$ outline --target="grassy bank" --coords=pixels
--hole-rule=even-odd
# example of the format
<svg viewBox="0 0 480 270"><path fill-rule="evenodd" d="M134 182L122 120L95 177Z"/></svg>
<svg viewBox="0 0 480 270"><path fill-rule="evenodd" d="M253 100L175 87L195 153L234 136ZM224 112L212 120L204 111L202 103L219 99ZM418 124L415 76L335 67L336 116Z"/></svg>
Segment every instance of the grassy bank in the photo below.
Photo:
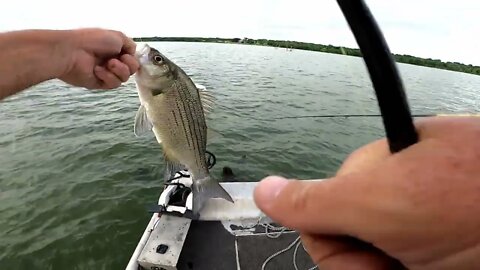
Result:
<svg viewBox="0 0 480 270"><path fill-rule="evenodd" d="M218 38L183 37L142 37L140 38L134 38L135 41L141 41L145 42L156 41L170 41L193 42L231 43L237 43L257 45L277 47L316 51L328 53L340 54L360 57L362 52L358 49L311 43L291 41L260 39ZM480 75L480 67L478 66L468 65L456 62L444 62L438 59L422 58L409 55L402 55L394 54L394 57L397 62L448 70L473 74Z"/></svg>

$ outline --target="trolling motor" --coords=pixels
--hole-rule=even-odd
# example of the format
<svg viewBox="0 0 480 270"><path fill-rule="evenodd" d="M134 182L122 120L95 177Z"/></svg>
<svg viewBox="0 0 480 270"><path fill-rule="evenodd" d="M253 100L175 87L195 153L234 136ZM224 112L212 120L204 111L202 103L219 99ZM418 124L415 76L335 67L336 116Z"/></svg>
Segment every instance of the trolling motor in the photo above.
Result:
<svg viewBox="0 0 480 270"><path fill-rule="evenodd" d="M179 216L194 219L199 218L193 214L193 197L192 186L193 182L192 177L186 168L181 167L181 165L167 163L165 173L167 181L165 183L165 187L159 198L158 205L154 205L149 211L151 213L156 213L168 215ZM216 163L216 158L214 154L206 150L206 158L208 169L213 168Z"/></svg>
<svg viewBox="0 0 480 270"><path fill-rule="evenodd" d="M187 170L183 170L175 173L174 177L165 184L165 188L161 194L157 205L149 212L155 213L186 217L189 218L194 218L192 210L193 208L193 194L191 189L192 183L193 185L192 177Z"/></svg>

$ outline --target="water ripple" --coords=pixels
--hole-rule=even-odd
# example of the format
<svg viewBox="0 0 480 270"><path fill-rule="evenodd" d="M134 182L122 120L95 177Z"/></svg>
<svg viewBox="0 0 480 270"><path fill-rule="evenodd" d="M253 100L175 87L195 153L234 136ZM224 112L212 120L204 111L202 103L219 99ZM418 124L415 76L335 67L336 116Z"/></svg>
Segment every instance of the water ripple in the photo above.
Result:
<svg viewBox="0 0 480 270"><path fill-rule="evenodd" d="M56 80L44 83L0 103L0 219L0 264L3 269L119 269L125 266L149 217L144 206L156 200L163 181L163 165L161 148L152 135L136 139L132 132L133 119L139 103L132 78L117 91L92 91L70 86ZM332 176L348 153L368 142L384 136L381 119L272 119L280 117L300 115L378 113L374 92L361 59L306 51L289 52L263 47L217 44L160 43L154 45L191 74L195 82L206 85L218 99L214 112L208 115L208 124L223 135L209 141L208 149L217 155L218 163L211 173L218 178L223 166L232 166L239 177L247 181L256 181L270 174L306 179ZM413 111L418 113L465 112L478 112L480 79L476 76L399 64Z"/></svg>

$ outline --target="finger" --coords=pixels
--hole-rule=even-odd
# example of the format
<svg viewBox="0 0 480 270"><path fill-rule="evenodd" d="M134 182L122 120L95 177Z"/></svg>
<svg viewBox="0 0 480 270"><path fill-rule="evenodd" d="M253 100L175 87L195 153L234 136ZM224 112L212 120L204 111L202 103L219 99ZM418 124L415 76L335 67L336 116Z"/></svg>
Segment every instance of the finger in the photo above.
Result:
<svg viewBox="0 0 480 270"><path fill-rule="evenodd" d="M119 32L121 35L123 43L122 49L122 53L123 52L127 54L134 55L136 50L136 44L132 39L128 37L124 34L120 32Z"/></svg>
<svg viewBox="0 0 480 270"><path fill-rule="evenodd" d="M258 184L254 192L254 198L257 205L263 212L274 220L287 227L301 231L313 233L350 235L356 237L361 234L365 229L375 225L378 220L376 209L381 202L377 200L385 200L388 192L384 192L383 187L377 183L372 181L367 173L351 174L321 181L301 181L289 180L279 177L267 177Z"/></svg>
<svg viewBox="0 0 480 270"><path fill-rule="evenodd" d="M362 147L358 149L348 156L348 157L343 163L339 170L337 171L337 175L345 175L354 172L371 169L391 155L386 139L381 139L369 144Z"/></svg>
<svg viewBox="0 0 480 270"><path fill-rule="evenodd" d="M121 82L118 77L109 71L105 68L100 66L96 66L94 70L94 72L97 77L101 83L100 84L102 89L111 89L119 87L121 84Z"/></svg>
<svg viewBox="0 0 480 270"><path fill-rule="evenodd" d="M130 70L128 66L117 59L112 59L107 62L107 66L108 70L116 76L120 81L125 82L129 79L130 75Z"/></svg>
<svg viewBox="0 0 480 270"><path fill-rule="evenodd" d="M136 47L136 43L132 39L128 38L125 34L119 31L112 30L94 29L86 29L84 30L78 30L82 39L87 39L87 37L91 37L89 41L88 46L98 54L104 56L114 56L123 53L134 55Z"/></svg>
<svg viewBox="0 0 480 270"><path fill-rule="evenodd" d="M302 234L301 237L303 245L316 265L321 269L355 269L364 270L401 269L406 269L401 263L385 254L381 251L369 244L350 237L310 235L311 234Z"/></svg>
<svg viewBox="0 0 480 270"><path fill-rule="evenodd" d="M128 66L130 73L130 75L133 75L139 68L139 63L134 56L132 56L128 54L125 54L120 57L120 61L124 63L124 64Z"/></svg>
<svg viewBox="0 0 480 270"><path fill-rule="evenodd" d="M73 30L79 40L78 42L84 47L93 52L98 56L105 57L113 57L117 55L121 52L123 45L123 33L117 31L100 29L98 28L91 28L89 29L85 29Z"/></svg>

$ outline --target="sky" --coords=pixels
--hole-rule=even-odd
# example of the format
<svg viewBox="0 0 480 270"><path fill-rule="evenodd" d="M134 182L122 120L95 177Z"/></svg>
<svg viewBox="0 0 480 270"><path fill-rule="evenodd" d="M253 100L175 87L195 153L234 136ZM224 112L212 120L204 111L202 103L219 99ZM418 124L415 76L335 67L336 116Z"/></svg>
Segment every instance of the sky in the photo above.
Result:
<svg viewBox="0 0 480 270"><path fill-rule="evenodd" d="M131 1L93 0L68 1L40 0L15 0L3 2L0 11L0 32L24 29L67 29L85 27L98 27L119 30L132 37L147 36L241 37L292 40L359 48L335 0L243 0L239 1L219 0L155 0ZM366 1L380 26L393 53L406 54L422 57L480 65L480 24L478 20L480 13L480 0L367 0Z"/></svg>

